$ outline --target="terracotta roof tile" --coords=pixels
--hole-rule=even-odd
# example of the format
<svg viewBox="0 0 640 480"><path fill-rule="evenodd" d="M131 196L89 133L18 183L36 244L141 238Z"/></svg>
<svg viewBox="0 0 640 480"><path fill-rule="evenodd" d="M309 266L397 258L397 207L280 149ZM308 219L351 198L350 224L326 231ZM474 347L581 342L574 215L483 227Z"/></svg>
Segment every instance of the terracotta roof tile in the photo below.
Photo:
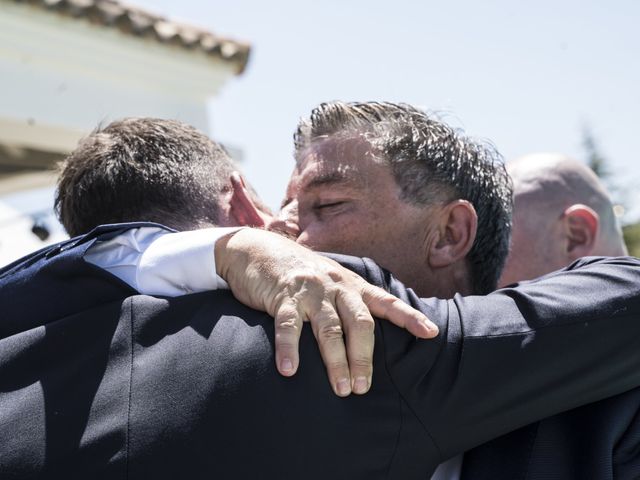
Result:
<svg viewBox="0 0 640 480"><path fill-rule="evenodd" d="M199 49L211 56L235 63L238 75L246 68L251 46L245 43L218 36L207 30L191 25L171 20L143 9L113 0L13 0L14 2L40 6L45 9L78 18L85 18L95 24L118 29L124 33L137 36L154 38L159 41L166 44L174 44L189 49Z"/></svg>

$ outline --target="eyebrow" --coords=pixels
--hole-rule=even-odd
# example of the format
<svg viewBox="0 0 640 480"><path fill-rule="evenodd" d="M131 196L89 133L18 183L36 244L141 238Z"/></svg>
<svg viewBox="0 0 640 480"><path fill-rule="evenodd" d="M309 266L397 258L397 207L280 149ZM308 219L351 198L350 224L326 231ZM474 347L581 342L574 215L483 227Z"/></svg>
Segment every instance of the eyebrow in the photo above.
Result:
<svg viewBox="0 0 640 480"><path fill-rule="evenodd" d="M345 172L337 171L338 170L314 176L309 182L304 183L302 190L307 190L329 185L343 185L357 188L358 185L356 176ZM281 202L280 209L284 208L293 201L293 198L287 197Z"/></svg>
<svg viewBox="0 0 640 480"><path fill-rule="evenodd" d="M304 184L304 189L311 189L321 187L321 186L341 184L351 186L357 186L356 179L353 175L339 171L334 171L317 175L308 182Z"/></svg>

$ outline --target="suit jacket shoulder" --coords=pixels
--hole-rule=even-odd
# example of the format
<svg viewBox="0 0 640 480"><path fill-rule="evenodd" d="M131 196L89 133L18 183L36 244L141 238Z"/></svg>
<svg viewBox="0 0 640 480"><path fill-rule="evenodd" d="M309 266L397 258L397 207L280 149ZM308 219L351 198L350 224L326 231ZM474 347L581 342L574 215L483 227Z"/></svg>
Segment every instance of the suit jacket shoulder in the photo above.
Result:
<svg viewBox="0 0 640 480"><path fill-rule="evenodd" d="M640 384L639 322L634 321L638 303L638 262L632 259L598 260L527 285L483 297L420 300L369 260L343 259L370 279L423 311L441 326L441 335L433 341L418 340L385 322L377 324L374 389L366 396L340 399L332 394L311 332L305 327L301 345L301 369L292 380L279 377L273 365L272 319L239 305L227 292L212 292L172 299L134 296L108 276L81 266L80 243L64 251L21 268L51 291L46 295L75 300L68 304L53 298L56 314L51 316L46 298L29 305L26 296L38 282L22 283L13 267L0 291L10 284L31 318L21 326L21 308L9 309L0 326L5 329L0 341L12 347L0 349L0 371L12 373L0 378L0 404L13 406L0 412L1 416L34 418L25 432L35 429L47 443L32 443L28 434L12 445L25 456L0 456L3 474L26 466L11 460L28 459L40 472L93 471L102 465L109 474L127 468L131 476L173 477L181 472L198 477L207 474L249 476L259 470L263 475L295 478L300 471L308 478L343 477L424 478L444 458L493 437L559 411L614 394ZM12 436L5 417L0 418L0 439ZM69 338L75 338L74 348L57 357L54 352L65 349ZM597 291L601 298L583 297Z"/></svg>
<svg viewBox="0 0 640 480"><path fill-rule="evenodd" d="M391 293L402 295L414 306L422 309L440 326L441 334L436 341L409 339L390 324L382 323L388 371L405 399L437 444L443 459L538 419L626 391L640 384L640 321L640 261L634 258L586 259L562 271L481 297L457 297L451 300L419 299L391 279Z"/></svg>
<svg viewBox="0 0 640 480"><path fill-rule="evenodd" d="M384 369L376 370L373 388L368 395L339 398L332 391L312 332L306 327L302 333L300 370L293 378L282 378L275 369L273 350L273 320L268 316L240 305L229 292L217 291L170 299L160 299L142 296L134 297L132 305L133 362L129 427L129 476L133 478L188 476L192 478L216 477L225 478L425 478L437 457L423 429L411 418L407 418L398 392ZM413 432L412 440L420 449L409 448L401 432L405 428ZM376 351L376 364L383 365L383 348ZM409 462L405 465L392 466L400 455Z"/></svg>

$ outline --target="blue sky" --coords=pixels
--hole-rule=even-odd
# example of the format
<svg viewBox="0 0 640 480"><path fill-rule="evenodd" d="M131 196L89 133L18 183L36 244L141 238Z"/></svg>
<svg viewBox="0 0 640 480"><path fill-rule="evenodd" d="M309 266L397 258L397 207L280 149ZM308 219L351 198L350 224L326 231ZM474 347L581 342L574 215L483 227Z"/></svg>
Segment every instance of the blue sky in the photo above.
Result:
<svg viewBox="0 0 640 480"><path fill-rule="evenodd" d="M293 163L291 137L297 120L318 103L331 99L404 101L443 113L445 119L473 135L492 140L507 159L537 151L557 151L584 158L580 132L585 124L590 126L602 150L616 171L618 185L637 184L640 163L635 142L640 104L640 28L640 1L544 1L530 2L498 1L335 1L314 2L307 0L265 2L240 0L222 2L146 0L136 2L158 12L200 24L222 34L251 42L254 50L245 74L229 83L211 106L213 137L242 147L245 153L244 171L269 205L278 206Z"/></svg>
<svg viewBox="0 0 640 480"><path fill-rule="evenodd" d="M212 137L245 150L244 172L270 206L278 207L292 166L292 135L297 119L323 100L401 100L440 112L446 120L475 136L490 139L507 159L537 151L557 151L584 158L580 132L587 123L616 173L616 182L631 189L638 182L640 166L635 140L640 106L640 28L640 2L631 0L611 1L455 1L443 2L398 0L390 1L289 0L268 2L244 0L208 2L192 0L131 0L140 6L210 28L214 32L250 42L254 48L245 74L230 81L210 106ZM633 193L626 201L629 207L640 203Z"/></svg>

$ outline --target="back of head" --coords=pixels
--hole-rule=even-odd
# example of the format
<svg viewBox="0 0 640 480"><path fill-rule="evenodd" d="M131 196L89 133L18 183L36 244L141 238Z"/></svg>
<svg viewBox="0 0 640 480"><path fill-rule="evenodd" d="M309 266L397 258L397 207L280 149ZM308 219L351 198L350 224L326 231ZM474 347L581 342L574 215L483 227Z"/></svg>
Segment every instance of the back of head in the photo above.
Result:
<svg viewBox="0 0 640 480"><path fill-rule="evenodd" d="M321 104L315 108L308 119L302 119L294 136L296 160L300 162L308 149L328 138L334 139L364 138L370 145L375 158L389 166L400 190L402 200L415 205L426 206L460 199L469 201L475 208L478 218L477 235L467 258L470 267L472 288L475 293L486 293L494 289L507 255L510 237L512 197L511 184L500 155L492 145L475 141L423 111L410 105L384 102L335 102Z"/></svg>
<svg viewBox="0 0 640 480"><path fill-rule="evenodd" d="M590 255L607 256L626 255L626 250L621 231L615 215L610 197L602 183L592 170L583 163L563 155L542 153L524 156L507 164L507 169L513 180L514 186L514 229L512 250L500 284L505 284L536 277L565 266L578 256Z"/></svg>
<svg viewBox="0 0 640 480"><path fill-rule="evenodd" d="M229 177L234 168L231 160L222 148L196 129L178 121L149 118L126 118L97 129L81 141L76 149L62 163L55 201L55 208L62 223L71 236L82 234L101 224L135 221L157 222L179 230L190 229L216 224L220 215L219 200L220 194L229 188Z"/></svg>

